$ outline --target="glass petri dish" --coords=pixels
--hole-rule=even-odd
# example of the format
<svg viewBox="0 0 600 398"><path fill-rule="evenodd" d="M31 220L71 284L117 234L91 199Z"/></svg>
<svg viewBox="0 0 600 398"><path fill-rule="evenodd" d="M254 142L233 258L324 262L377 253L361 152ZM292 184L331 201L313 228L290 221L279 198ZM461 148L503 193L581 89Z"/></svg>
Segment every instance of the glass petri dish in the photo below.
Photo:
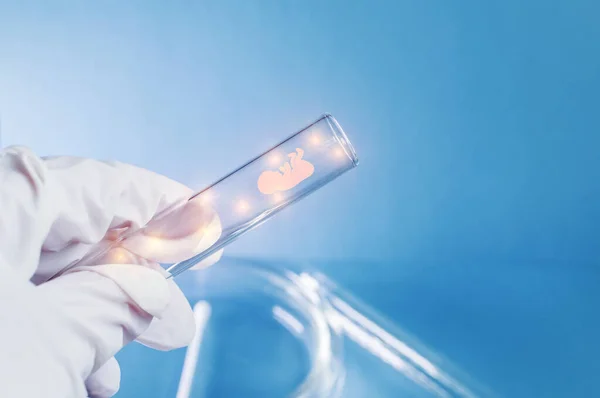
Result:
<svg viewBox="0 0 600 398"><path fill-rule="evenodd" d="M342 338L327 319L330 304L311 281L289 271L225 260L218 266L199 271L187 272L178 282L193 306L196 318L197 333L194 340L187 349L177 391L177 398L246 397L272 397L339 398L344 379Z"/></svg>
<svg viewBox="0 0 600 398"><path fill-rule="evenodd" d="M361 301L310 265L226 257L216 265L207 269L187 272L176 280L194 308L197 329L194 339L187 348L164 353L134 344L119 353L118 358L124 370L119 396L195 398L230 397L260 398L281 397L330 398L398 397L431 398L437 397L456 398L495 397L495 393L395 324Z"/></svg>

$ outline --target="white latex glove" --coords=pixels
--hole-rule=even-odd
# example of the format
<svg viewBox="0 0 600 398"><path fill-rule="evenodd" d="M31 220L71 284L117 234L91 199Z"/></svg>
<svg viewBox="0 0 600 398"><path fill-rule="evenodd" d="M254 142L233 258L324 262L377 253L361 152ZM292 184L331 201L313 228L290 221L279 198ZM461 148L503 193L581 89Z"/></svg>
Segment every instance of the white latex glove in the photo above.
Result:
<svg viewBox="0 0 600 398"><path fill-rule="evenodd" d="M178 262L210 246L220 235L220 220L213 211L186 200L192 193L188 188L164 177L129 165L68 157L41 159L24 147L10 147L0 152L0 397L109 397L119 389L120 369L112 356L126 344L135 339L155 348L166 350L187 345L194 333L194 318L188 302L172 280L166 281L158 262ZM78 265L78 261L89 252L104 246L127 231L129 237L118 248L95 260L94 264ZM200 265L207 266L219 260L220 251ZM68 271L49 279L69 267Z"/></svg>

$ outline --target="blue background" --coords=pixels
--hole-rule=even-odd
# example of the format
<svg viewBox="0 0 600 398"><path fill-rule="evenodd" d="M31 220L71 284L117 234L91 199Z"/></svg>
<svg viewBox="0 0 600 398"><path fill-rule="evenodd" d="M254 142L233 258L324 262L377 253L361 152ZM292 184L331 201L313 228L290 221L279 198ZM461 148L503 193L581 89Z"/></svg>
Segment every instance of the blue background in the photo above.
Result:
<svg viewBox="0 0 600 398"><path fill-rule="evenodd" d="M598 313L600 189L600 4L591 0L555 1L321 1L85 2L0 2L0 110L3 144L26 143L41 154L65 154L122 160L155 170L200 188L328 110L338 118L358 150L361 166L231 246L229 253L263 258L316 259L322 269L499 392L511 397L600 396L596 382L600 354Z"/></svg>

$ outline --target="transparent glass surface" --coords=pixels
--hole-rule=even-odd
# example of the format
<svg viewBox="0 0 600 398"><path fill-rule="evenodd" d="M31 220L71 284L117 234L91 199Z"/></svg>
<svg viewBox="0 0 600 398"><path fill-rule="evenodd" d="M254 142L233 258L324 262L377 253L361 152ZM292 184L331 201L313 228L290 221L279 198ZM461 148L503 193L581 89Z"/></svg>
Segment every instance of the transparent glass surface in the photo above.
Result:
<svg viewBox="0 0 600 398"><path fill-rule="evenodd" d="M204 235L209 236L214 243L193 257L175 264L163 264L169 273L168 277L175 277L221 249L245 233L260 225L281 210L322 187L358 164L358 158L348 138L333 116L326 114L313 123L299 131L191 197L189 200L165 210L167 216L179 206L185 205L192 201L197 201L200 206L214 210L219 217L220 227L211 224L205 228ZM128 237L128 233L124 233L111 243L92 251L75 264L80 266L91 264L98 258L104 255ZM140 233L136 230L130 233Z"/></svg>
<svg viewBox="0 0 600 398"><path fill-rule="evenodd" d="M312 124L298 132L200 192L190 199L201 203L214 209L220 217L222 231L218 240L210 247L192 258L169 267L168 270L174 277L219 250L244 233L259 225L277 212L321 187L358 164L358 158L348 138L336 120L330 115L326 114Z"/></svg>
<svg viewBox="0 0 600 398"><path fill-rule="evenodd" d="M140 346L127 347L119 359L123 367L122 396L197 398L230 397L317 397L321 398L408 397L486 397L493 396L450 363L424 346L335 284L323 274L304 270L268 266L260 262L226 258L210 269L188 272L177 281L193 306L197 323L196 336L188 348L174 353L157 353ZM128 373L132 369L139 375L140 383L136 384ZM148 372L154 372L155 377L148 377Z"/></svg>
<svg viewBox="0 0 600 398"><path fill-rule="evenodd" d="M341 337L332 327L326 316L329 304L299 285L286 274L255 266L244 269L243 263L226 261L224 267L213 267L201 272L191 271L178 281L193 303L197 322L196 338L186 351L176 397L334 397L344 378L342 359Z"/></svg>

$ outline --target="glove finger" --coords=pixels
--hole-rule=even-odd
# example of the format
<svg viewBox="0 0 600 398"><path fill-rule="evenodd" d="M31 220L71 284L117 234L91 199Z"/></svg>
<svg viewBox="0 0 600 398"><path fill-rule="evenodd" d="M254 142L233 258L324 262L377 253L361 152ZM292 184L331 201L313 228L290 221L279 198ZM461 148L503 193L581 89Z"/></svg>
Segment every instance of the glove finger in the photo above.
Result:
<svg viewBox="0 0 600 398"><path fill-rule="evenodd" d="M187 299L174 281L170 278L168 282L171 300L163 312L160 317L156 317L152 320L150 326L135 340L138 342L149 347L159 350L165 351L187 346L193 339L195 332L195 321L192 309ZM157 264L152 267L165 275L167 273Z"/></svg>
<svg viewBox="0 0 600 398"><path fill-rule="evenodd" d="M37 287L40 294L44 295L56 310L57 322L62 322L60 328L63 332L61 337L64 341L56 343L69 348L69 356L73 369L81 369L84 376L88 376L99 368L126 344L132 341L148 328L153 316L161 316L163 311L167 308L171 299L168 283L160 273L142 266L131 264L110 264L79 268Z"/></svg>
<svg viewBox="0 0 600 398"><path fill-rule="evenodd" d="M137 307L153 317L160 317L168 306L171 299L171 289L168 282L161 273L154 270L149 266L145 267L141 267L139 262L136 264L108 264L80 267L78 267L69 273L75 273L86 271L93 272L111 280L122 290Z"/></svg>
<svg viewBox="0 0 600 398"><path fill-rule="evenodd" d="M195 327L193 312L188 301L183 293L172 279L165 279L166 273L158 264L147 263L146 267L156 270L162 279L161 283L149 279L145 280L146 285L142 286L135 273L125 272L119 266L135 266L128 264L117 264L83 267L78 267L74 271L91 271L102 275L114 281L131 299L139 308L154 317L144 331L137 335L135 340L147 346L159 350L166 351L186 346L193 338ZM163 299L168 295L168 300Z"/></svg>
<svg viewBox="0 0 600 398"><path fill-rule="evenodd" d="M133 166L116 162L104 162L88 159L69 157L45 158L43 162L48 179L52 181L50 194L53 207L52 222L42 248L42 257L37 271L32 281L39 283L47 280L62 270L65 266L75 263L93 249L95 245L106 237L112 240L125 233L130 234L138 230L152 220L180 208L192 194L191 190L184 185L152 172ZM179 234L188 236L190 230L197 231L196 218L187 218L175 226Z"/></svg>
<svg viewBox="0 0 600 398"><path fill-rule="evenodd" d="M21 147L10 147L0 153L0 181L11 189L0 192L0 204L3 210L4 218L0 230L0 250L6 263L18 265L20 270L27 278L31 277L40 261L32 281L41 283L84 256L93 246L104 238L109 230L117 230L118 234L134 231L147 224L152 218L166 214L184 204L192 193L190 189L170 179L140 168L116 162L110 163L87 159L64 157L41 159L28 149ZM179 217L176 223L165 223L175 238L192 235L191 231L199 231L197 223L207 221L190 216L185 210L186 217ZM220 223L214 230L220 232ZM211 214L207 211L199 213L205 215ZM40 259L40 247L43 254Z"/></svg>
<svg viewBox="0 0 600 398"><path fill-rule="evenodd" d="M218 262L221 258L223 254L223 248L215 253L201 261L197 264L190 268L190 270L197 270L207 268L213 265Z"/></svg>
<svg viewBox="0 0 600 398"><path fill-rule="evenodd" d="M0 151L0 184L4 189L0 189L0 207L2 211L2 222L0 222L0 261L13 267L28 280L35 271L39 258L40 249L54 218L49 180L47 170L42 160L26 147L10 147Z"/></svg>
<svg viewBox="0 0 600 398"><path fill-rule="evenodd" d="M189 188L177 182L147 170L130 165L117 162L105 162L89 159L69 157L44 158L49 175L56 183L56 198L62 199L58 216L44 245L44 250L59 251L71 242L95 243L101 240L110 228L117 228L135 230L145 225L154 217L173 206L189 199L192 192Z"/></svg>
<svg viewBox="0 0 600 398"><path fill-rule="evenodd" d="M173 279L166 280L167 273L158 263L150 261L131 252L124 248L115 248L99 261L112 262L122 264L134 264L143 266L157 271L162 277L169 295L169 301L163 309L158 306L162 301L155 303L149 298L144 297L144 310L154 316L149 326L142 335L137 337L137 341L152 348L165 351L186 346L193 339L194 329L194 321L193 312L186 298ZM119 277L114 279L124 291L128 293L135 302L140 301L136 295L138 290L142 291L135 286L136 281ZM112 273L116 270L112 267L108 267L94 265L83 267L77 267L73 270L89 270L100 273L105 276L112 279ZM159 299L163 296L165 292L160 292Z"/></svg>
<svg viewBox="0 0 600 398"><path fill-rule="evenodd" d="M120 367L116 359L112 357L95 372L90 375L85 382L86 389L90 398L107 398L111 397L117 393L120 387L121 372Z"/></svg>

